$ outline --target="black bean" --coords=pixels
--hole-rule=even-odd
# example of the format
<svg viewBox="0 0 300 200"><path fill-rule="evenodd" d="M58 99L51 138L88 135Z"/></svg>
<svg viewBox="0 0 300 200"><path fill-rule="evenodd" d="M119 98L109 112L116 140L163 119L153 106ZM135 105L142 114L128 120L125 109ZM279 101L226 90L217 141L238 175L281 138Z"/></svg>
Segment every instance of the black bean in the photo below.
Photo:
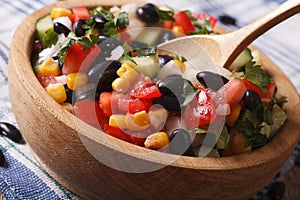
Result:
<svg viewBox="0 0 300 200"><path fill-rule="evenodd" d="M195 156L193 149L191 145L192 143L190 135L186 130L182 129L176 129L171 133L169 146L170 152L170 153L178 155L193 156Z"/></svg>
<svg viewBox="0 0 300 200"><path fill-rule="evenodd" d="M0 134L5 136L11 140L17 143L23 144L24 142L23 138L19 130L13 125L9 123L5 122L0 122Z"/></svg>
<svg viewBox="0 0 300 200"><path fill-rule="evenodd" d="M97 94L99 94L104 91L112 91L112 83L118 76L116 73L116 71L120 68L121 64L117 61L113 60L109 60L98 64L91 67L88 73L88 77L89 83L92 83L97 84L97 91L96 89Z"/></svg>
<svg viewBox="0 0 300 200"><path fill-rule="evenodd" d="M94 17L95 27L99 29L103 29L105 25L105 24L107 21L105 18L99 15L95 15L94 14L93 19Z"/></svg>
<svg viewBox="0 0 300 200"><path fill-rule="evenodd" d="M168 96L162 95L162 96L153 100L153 104L158 104L162 106L167 110L171 112L180 112L181 110L181 106L184 101L184 98L180 96Z"/></svg>
<svg viewBox="0 0 300 200"><path fill-rule="evenodd" d="M103 62L107 59L104 58L110 57L113 50L119 46L122 46L123 43L115 38L113 37L100 36L99 38L101 42L98 45L101 50L100 54L97 56L92 64L93 65L98 65L98 64Z"/></svg>
<svg viewBox="0 0 300 200"><path fill-rule="evenodd" d="M161 68L166 64L173 59L171 56L167 55L160 55L158 56L159 60L159 63Z"/></svg>
<svg viewBox="0 0 300 200"><path fill-rule="evenodd" d="M137 15L140 20L147 23L157 23L159 21L159 17L157 12L156 10L156 6L150 3L147 4L143 6L138 8L136 12Z"/></svg>
<svg viewBox="0 0 300 200"><path fill-rule="evenodd" d="M71 104L72 104L73 100L73 90L69 89L66 83L64 86L66 91L67 97L67 98L65 102L67 102Z"/></svg>
<svg viewBox="0 0 300 200"><path fill-rule="evenodd" d="M243 98L243 100L245 108L246 108L252 111L259 105L263 103L262 102L259 95L254 91L252 90L247 90L244 95Z"/></svg>
<svg viewBox="0 0 300 200"><path fill-rule="evenodd" d="M0 166L3 167L7 167L7 164L6 159L1 149L0 150Z"/></svg>
<svg viewBox="0 0 300 200"><path fill-rule="evenodd" d="M39 40L34 40L33 44L32 45L32 53L38 54L41 50L42 50L43 46L42 42Z"/></svg>
<svg viewBox="0 0 300 200"><path fill-rule="evenodd" d="M224 24L236 26L237 25L236 20L236 19L228 15L223 15L219 16L219 18L220 22L224 23Z"/></svg>
<svg viewBox="0 0 300 200"><path fill-rule="evenodd" d="M221 75L208 71L203 71L198 73L197 73L196 77L197 79L204 87L209 88L210 88L216 91L222 87L222 86L228 82L228 79L224 77Z"/></svg>
<svg viewBox="0 0 300 200"><path fill-rule="evenodd" d="M157 84L158 88L162 94L163 95L170 96L181 95L183 93L184 79L181 77L169 77L164 80L159 81Z"/></svg>
<svg viewBox="0 0 300 200"><path fill-rule="evenodd" d="M84 19L80 19L76 21L73 25L73 31L75 32L76 36L80 37L85 35L86 31L83 27L84 24L85 26L86 22Z"/></svg>
<svg viewBox="0 0 300 200"><path fill-rule="evenodd" d="M284 183L280 181L273 183L270 188L267 194L268 197L273 200L279 200L283 198L285 191L286 188Z"/></svg>
<svg viewBox="0 0 300 200"><path fill-rule="evenodd" d="M59 22L55 22L54 25L54 31L59 34L63 33L65 36L69 36L67 35L71 32L70 31L67 27L60 23Z"/></svg>

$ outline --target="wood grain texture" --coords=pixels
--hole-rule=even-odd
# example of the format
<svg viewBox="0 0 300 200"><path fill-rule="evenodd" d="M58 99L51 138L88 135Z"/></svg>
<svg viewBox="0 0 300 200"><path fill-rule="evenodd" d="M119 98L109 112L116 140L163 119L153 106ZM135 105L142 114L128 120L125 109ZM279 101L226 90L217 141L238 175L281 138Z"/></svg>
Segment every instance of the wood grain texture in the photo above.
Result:
<svg viewBox="0 0 300 200"><path fill-rule="evenodd" d="M266 56L262 56L267 70L273 77L278 86L279 94L284 94L289 100L285 107L289 118L279 134L267 145L251 153L218 159L208 158L179 157L160 152L156 152L124 142L109 136L84 123L65 110L48 95L36 79L30 64L30 50L33 39L34 25L37 19L49 13L54 6L60 6L68 8L83 5L90 7L101 5L126 3L128 1L109 1L93 0L86 2L79 0L73 1L59 2L54 5L47 6L29 16L23 21L14 34L9 59L9 86L11 102L16 119L23 135L38 160L47 172L67 188L86 199L217 199L232 199L232 193L236 199L243 199L258 191L270 181L282 167L295 147L299 137L300 119L296 113L300 112L299 96L291 83L281 70L270 60ZM128 170L121 172L120 168Z"/></svg>

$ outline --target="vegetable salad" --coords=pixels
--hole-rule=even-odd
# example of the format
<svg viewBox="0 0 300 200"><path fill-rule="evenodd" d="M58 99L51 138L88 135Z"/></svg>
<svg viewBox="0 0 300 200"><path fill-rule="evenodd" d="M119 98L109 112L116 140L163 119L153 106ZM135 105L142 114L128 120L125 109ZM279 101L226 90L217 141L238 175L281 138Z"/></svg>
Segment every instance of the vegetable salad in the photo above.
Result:
<svg viewBox="0 0 300 200"><path fill-rule="evenodd" d="M119 7L115 6L108 8L101 6L89 10L83 6L70 9L60 8L53 8L50 14L36 21L36 38L33 43L32 50L32 64L38 80L47 92L53 99L82 120L107 134L127 142L155 150L160 150L178 155L215 157L235 155L251 151L264 145L274 137L287 118L282 106L286 101L285 97L276 98L276 86L273 80L265 73L258 53L246 48L230 67L221 74L210 71L197 71L183 56L163 55L159 54L156 48L157 44L173 39L179 35L202 34L211 34L216 23L217 19L207 14L195 14L188 11L177 11L165 6L161 7L148 3L143 6L139 6L133 3ZM133 37L128 30L144 27L162 27L157 29L146 29ZM201 149L209 147L208 153L202 156ZM217 132L213 126L221 127Z"/></svg>

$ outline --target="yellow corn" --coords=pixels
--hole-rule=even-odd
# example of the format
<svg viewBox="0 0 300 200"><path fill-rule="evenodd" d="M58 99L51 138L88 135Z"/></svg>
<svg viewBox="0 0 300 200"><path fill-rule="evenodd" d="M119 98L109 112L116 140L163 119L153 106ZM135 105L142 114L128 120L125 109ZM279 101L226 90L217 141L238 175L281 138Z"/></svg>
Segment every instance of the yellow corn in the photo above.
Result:
<svg viewBox="0 0 300 200"><path fill-rule="evenodd" d="M148 114L144 111L139 112L134 114L131 114L127 113L125 119L125 123L127 128L131 130L140 131L138 130L143 130L149 127L150 123L150 120Z"/></svg>
<svg viewBox="0 0 300 200"><path fill-rule="evenodd" d="M72 104L68 103L69 102L65 102L61 104L62 107L71 113L73 112L73 108Z"/></svg>
<svg viewBox="0 0 300 200"><path fill-rule="evenodd" d="M175 25L174 27L173 25L172 31L177 32L175 33L185 34L185 32L183 28L182 27L182 26Z"/></svg>
<svg viewBox="0 0 300 200"><path fill-rule="evenodd" d="M118 78L114 80L112 84L112 88L117 92L121 92L123 93L127 92L129 88L131 83L127 80L122 78Z"/></svg>
<svg viewBox="0 0 300 200"><path fill-rule="evenodd" d="M50 57L48 58L39 66L39 70L42 75L47 76L54 75L52 76L57 76L61 74L61 71L57 62Z"/></svg>
<svg viewBox="0 0 300 200"><path fill-rule="evenodd" d="M46 88L47 93L55 100L59 103L63 103L67 98L66 91L63 84L61 83L56 83L54 84L49 84Z"/></svg>
<svg viewBox="0 0 300 200"><path fill-rule="evenodd" d="M78 88L87 84L88 80L87 75L84 73L71 73L66 76L66 81L68 88L72 90L76 90Z"/></svg>
<svg viewBox="0 0 300 200"><path fill-rule="evenodd" d="M146 111L142 111L135 113L133 116L133 120L135 123L136 124L139 126L140 126L144 127L149 125L150 123L150 119Z"/></svg>
<svg viewBox="0 0 300 200"><path fill-rule="evenodd" d="M109 125L112 126L118 127L122 129L127 128L126 126L125 119L126 116L124 115L118 114L114 114L110 116L109 121Z"/></svg>
<svg viewBox="0 0 300 200"><path fill-rule="evenodd" d="M72 14L72 11L68 9L56 7L52 9L50 14L52 19L54 19L59 17L66 16L70 18Z"/></svg>
<svg viewBox="0 0 300 200"><path fill-rule="evenodd" d="M160 149L168 145L169 143L169 139L167 133L163 132L157 132L148 136L145 141L144 144L146 148L153 149L155 150Z"/></svg>
<svg viewBox="0 0 300 200"><path fill-rule="evenodd" d="M227 122L226 122L228 126L232 127L236 122L240 114L241 108L241 104L240 106L239 104L235 106L229 115L227 119Z"/></svg>
<svg viewBox="0 0 300 200"><path fill-rule="evenodd" d="M117 71L117 75L124 79L125 79L131 82L135 82L134 81L136 78L138 74L128 63L123 63L119 69Z"/></svg>
<svg viewBox="0 0 300 200"><path fill-rule="evenodd" d="M186 68L185 64L179 60L177 59L175 59L173 60L181 71L181 72L185 72Z"/></svg>

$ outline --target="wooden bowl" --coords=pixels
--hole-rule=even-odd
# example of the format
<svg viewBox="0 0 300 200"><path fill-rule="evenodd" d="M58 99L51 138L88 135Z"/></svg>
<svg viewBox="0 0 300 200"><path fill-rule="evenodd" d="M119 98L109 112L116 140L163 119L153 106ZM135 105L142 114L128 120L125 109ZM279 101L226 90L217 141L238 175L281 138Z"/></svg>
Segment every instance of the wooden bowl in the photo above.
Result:
<svg viewBox="0 0 300 200"><path fill-rule="evenodd" d="M31 45L34 38L34 23L41 17L49 13L53 7L58 6L69 8L82 5L89 7L94 7L100 5L120 5L129 1L115 1L93 0L87 1L75 0L62 2L47 6L33 13L22 22L15 32L11 46L9 61L9 87L12 106L20 129L25 139L30 146L37 159L46 171L64 186L83 198L90 199L232 199L245 198L263 188L278 173L293 150L299 138L300 120L299 116L300 110L299 97L294 87L285 75L267 56L263 55L263 60L266 69L272 76L278 86L279 93L287 96L288 102L284 107L289 118L278 135L268 144L261 148L250 153L237 156L218 158L198 158L172 155L160 152L153 151L124 142L109 136L81 121L65 110L48 95L38 81L35 76L30 63Z"/></svg>

